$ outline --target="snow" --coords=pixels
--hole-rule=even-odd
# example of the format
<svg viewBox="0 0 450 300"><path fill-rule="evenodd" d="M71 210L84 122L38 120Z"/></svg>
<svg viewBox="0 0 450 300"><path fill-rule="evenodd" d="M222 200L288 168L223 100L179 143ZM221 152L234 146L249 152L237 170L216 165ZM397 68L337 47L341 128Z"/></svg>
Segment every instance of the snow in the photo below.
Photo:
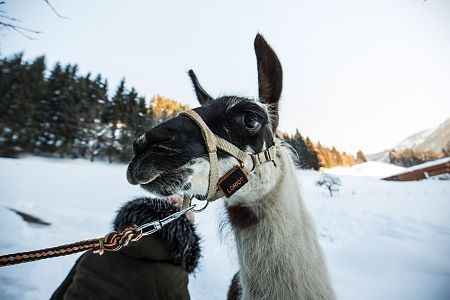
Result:
<svg viewBox="0 0 450 300"><path fill-rule="evenodd" d="M324 171L327 173L337 175L343 175L362 176L382 178L401 173L407 170L403 167L397 166L392 164L378 161L368 161L368 162L357 164L350 167L335 167Z"/></svg>
<svg viewBox="0 0 450 300"><path fill-rule="evenodd" d="M359 170L361 176L338 175L342 184L340 191L331 199L326 189L315 184L321 174L314 171L299 171L298 175L306 204L314 219L321 244L324 249L334 287L339 299L450 299L450 181L428 180L409 182L387 182L378 179L382 165L370 169L368 164L363 171ZM0 158L0 227L0 254L47 247L89 238L102 236L111 229L111 221L119 206L136 196L145 195L144 191L127 183L125 179L125 165L111 165L100 162L91 163L83 160L62 160L31 157L19 160ZM235 251L231 231L225 230L220 236L218 226L221 220L222 204L220 200L213 203L205 212L195 215L199 233L203 236L203 256L200 269L195 276L191 276L189 287L192 299L224 299L231 279L237 268ZM0 268L0 299L47 299L67 274L78 256L73 255L36 262ZM10 207L32 214L53 224L47 227L30 226L5 207Z"/></svg>

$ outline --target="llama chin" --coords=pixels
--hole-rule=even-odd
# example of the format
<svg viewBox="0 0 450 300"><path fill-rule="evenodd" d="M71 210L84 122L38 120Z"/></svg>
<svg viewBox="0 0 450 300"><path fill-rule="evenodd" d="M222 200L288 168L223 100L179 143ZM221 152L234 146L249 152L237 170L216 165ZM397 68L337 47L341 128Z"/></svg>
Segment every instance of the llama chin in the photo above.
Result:
<svg viewBox="0 0 450 300"><path fill-rule="evenodd" d="M192 169L179 169L173 171L169 173L162 173L146 183L140 183L140 186L144 189L157 196L169 196L177 193L184 192L189 189L191 185L188 179L192 173Z"/></svg>
<svg viewBox="0 0 450 300"><path fill-rule="evenodd" d="M188 189L183 192L188 194L197 196L200 198L207 193L208 188L209 168L209 163L207 159L202 157L203 158L197 158L190 161L186 166L188 168L193 172L187 179L190 184Z"/></svg>

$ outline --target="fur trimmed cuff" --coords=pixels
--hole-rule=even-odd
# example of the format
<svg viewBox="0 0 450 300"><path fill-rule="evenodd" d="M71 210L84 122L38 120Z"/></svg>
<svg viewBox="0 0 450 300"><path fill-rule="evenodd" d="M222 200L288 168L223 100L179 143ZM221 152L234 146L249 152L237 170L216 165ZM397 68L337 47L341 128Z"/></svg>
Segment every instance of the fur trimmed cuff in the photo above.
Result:
<svg viewBox="0 0 450 300"><path fill-rule="evenodd" d="M168 224L159 231L152 235L164 242L168 247L174 258L174 262L182 266L188 273L192 273L198 265L201 256L200 239L195 230L195 225L188 221L184 215L182 217ZM113 223L114 230L122 230L133 224L139 225L157 220L162 219L180 210L162 199L148 198L139 198L128 202L120 208Z"/></svg>

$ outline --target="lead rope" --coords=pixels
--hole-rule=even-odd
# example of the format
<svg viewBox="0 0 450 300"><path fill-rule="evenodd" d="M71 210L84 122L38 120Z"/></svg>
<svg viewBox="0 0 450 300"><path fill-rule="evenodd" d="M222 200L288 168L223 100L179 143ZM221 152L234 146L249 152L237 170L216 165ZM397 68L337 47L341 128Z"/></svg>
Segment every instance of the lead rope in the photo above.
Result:
<svg viewBox="0 0 450 300"><path fill-rule="evenodd" d="M108 233L105 237L101 238L86 240L54 247L26 252L22 252L10 254L0 256L0 267L56 257L63 256L85 251L92 250L101 256L105 251L118 251L120 249L140 240L144 236L150 235L160 230L169 223L179 218L188 211L193 210L196 205L191 205L161 220L157 220L152 222L146 223L140 226L134 225L131 226L122 231L115 231Z"/></svg>

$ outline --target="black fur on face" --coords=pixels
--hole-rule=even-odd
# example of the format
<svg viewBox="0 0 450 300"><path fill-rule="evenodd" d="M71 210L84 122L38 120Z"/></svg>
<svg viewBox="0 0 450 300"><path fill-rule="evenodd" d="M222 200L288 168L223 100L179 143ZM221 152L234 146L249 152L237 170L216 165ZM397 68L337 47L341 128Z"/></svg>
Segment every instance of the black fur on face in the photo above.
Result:
<svg viewBox="0 0 450 300"><path fill-rule="evenodd" d="M198 100L202 106L194 109L215 134L229 141L242 150L252 153L260 152L273 144L274 136L278 123L278 103L282 86L282 72L281 65L275 53L259 33L254 42L258 71L259 101L240 97L225 96L214 100L200 85L194 72L189 72ZM157 195L166 196L191 189L191 184L188 180L193 173L192 165L199 162L195 159L203 158L208 160L208 156L200 128L188 116L180 115L155 127L136 140L133 145L134 155L127 169L127 179L132 184L139 184L145 189ZM229 157L228 153L218 150L219 159ZM204 195L193 195L200 199L204 199Z"/></svg>
<svg viewBox="0 0 450 300"><path fill-rule="evenodd" d="M166 196L171 195L177 192L189 189L191 185L186 181L193 171L189 163L196 163L192 160L199 158L209 159L200 129L189 117L180 115L146 132L144 136L133 143L134 156L128 167L127 174L128 181L132 184L141 184L142 187L155 194ZM259 152L273 144L273 135L268 113L264 106L251 99L235 97L222 97L204 106L193 109L200 115L211 130L217 135L229 141L242 150L252 153ZM229 157L228 153L218 150L218 159Z"/></svg>

